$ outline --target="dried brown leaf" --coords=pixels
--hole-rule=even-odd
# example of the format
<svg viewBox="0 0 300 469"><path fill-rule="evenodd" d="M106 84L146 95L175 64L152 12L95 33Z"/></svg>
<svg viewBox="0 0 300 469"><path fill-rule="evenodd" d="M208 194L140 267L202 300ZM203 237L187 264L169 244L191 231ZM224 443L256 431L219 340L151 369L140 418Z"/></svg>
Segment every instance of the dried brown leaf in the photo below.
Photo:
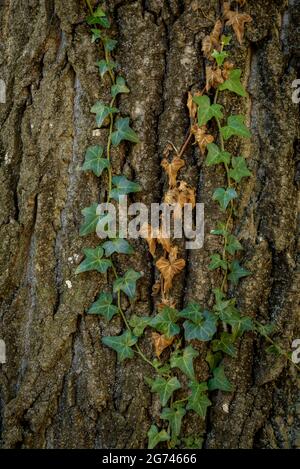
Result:
<svg viewBox="0 0 300 469"><path fill-rule="evenodd" d="M164 281L164 293L166 293L171 289L174 276L179 273L184 269L185 265L185 260L183 259L177 259L173 261L169 260L164 257L161 257L156 263L156 265L158 269L161 273L163 277Z"/></svg>
<svg viewBox="0 0 300 469"><path fill-rule="evenodd" d="M184 204L185 204L191 203L194 208L196 204L196 200L195 189L187 184L185 181L181 181L178 187L179 194L178 198L178 202L183 208Z"/></svg>
<svg viewBox="0 0 300 469"><path fill-rule="evenodd" d="M213 30L210 36L211 36L212 43L215 48L218 48L216 47L220 46L220 37L222 32L223 26L221 20L217 20L217 21L214 26Z"/></svg>
<svg viewBox="0 0 300 469"><path fill-rule="evenodd" d="M170 144L172 143L168 143L165 148L163 152L163 154L164 158L168 158L168 155L169 157L170 152L174 151L174 149L172 145Z"/></svg>
<svg viewBox="0 0 300 469"><path fill-rule="evenodd" d="M207 131L207 127L205 126L200 127L196 124L192 126L191 130L199 147L202 154L204 154L206 149L206 146L214 141L214 137L211 135L206 133Z"/></svg>
<svg viewBox="0 0 300 469"><path fill-rule="evenodd" d="M161 302L161 303L158 304L157 307L160 311L162 309L166 306L176 309L176 303L174 299L170 297L166 298L163 298Z"/></svg>
<svg viewBox="0 0 300 469"><path fill-rule="evenodd" d="M209 59L211 59L211 53L214 49L219 50L220 48L220 37L223 27L222 23L219 19L214 26L212 33L209 35L205 36L202 42L202 51L205 57Z"/></svg>
<svg viewBox="0 0 300 469"><path fill-rule="evenodd" d="M162 245L163 249L169 253L171 249L171 241L169 237L167 237L167 234L163 232L162 228L160 228L157 238L158 243Z"/></svg>
<svg viewBox="0 0 300 469"><path fill-rule="evenodd" d="M227 19L226 25L231 25L237 37L239 43L242 44L242 42L244 34L245 23L251 22L253 18L249 15L244 13L240 13L235 11L230 10L230 3L225 1L224 6L224 15L225 19Z"/></svg>
<svg viewBox="0 0 300 469"><path fill-rule="evenodd" d="M176 156L176 158L175 156L170 164L167 160L168 159L163 159L161 163L162 168L163 167L169 178L169 187L172 188L176 186L177 180L177 174L178 172L185 164L184 160Z"/></svg>
<svg viewBox="0 0 300 469"><path fill-rule="evenodd" d="M170 346L173 342L174 341L174 337L168 338L164 335L162 335L156 332L152 332L152 338L154 346L156 356L159 357L166 348Z"/></svg>
<svg viewBox="0 0 300 469"><path fill-rule="evenodd" d="M230 72L234 67L234 64L228 61L225 61L223 65L223 68L222 75L225 81L226 80L229 78Z"/></svg>
<svg viewBox="0 0 300 469"><path fill-rule="evenodd" d="M207 58L211 58L211 53L213 49L212 41L210 35L206 35L202 41L202 49L203 55Z"/></svg>
<svg viewBox="0 0 300 469"><path fill-rule="evenodd" d="M140 232L144 239L146 239L146 240L148 244L149 250L152 256L155 257L156 247L156 241L154 232L152 228L148 223L145 223L141 226L140 231Z"/></svg>
<svg viewBox="0 0 300 469"><path fill-rule="evenodd" d="M189 93L188 91L188 96L187 105L189 112L189 116L192 120L193 119L196 117L197 112L197 108L196 103L195 104L193 100L193 96L190 91Z"/></svg>
<svg viewBox="0 0 300 469"><path fill-rule="evenodd" d="M160 280L157 280L153 286L152 287L152 295L154 296L159 294L161 288L161 284Z"/></svg>
<svg viewBox="0 0 300 469"><path fill-rule="evenodd" d="M215 68L207 65L206 70L206 91L209 91L211 87L216 88L217 88L220 83L221 85L224 81L224 79L222 75L222 70L219 68Z"/></svg>

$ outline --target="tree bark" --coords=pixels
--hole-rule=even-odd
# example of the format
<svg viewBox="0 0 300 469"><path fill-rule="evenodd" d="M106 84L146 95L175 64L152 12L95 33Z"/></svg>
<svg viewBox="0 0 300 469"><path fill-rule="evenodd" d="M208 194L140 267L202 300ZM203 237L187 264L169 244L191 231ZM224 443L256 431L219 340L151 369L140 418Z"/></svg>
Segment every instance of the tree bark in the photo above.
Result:
<svg viewBox="0 0 300 469"><path fill-rule="evenodd" d="M7 363L0 365L0 435L2 448L145 448L149 426L159 418L159 404L144 382L144 377L152 374L138 358L119 365L114 352L101 345L101 336L120 333L122 325L118 318L108 324L103 320L84 314L97 295L113 279L93 272L75 276L75 268L82 258L82 247L98 245L94 237L80 238L81 209L98 200L105 187L95 177L79 170L87 145L105 142L107 130L96 132L91 107L97 99L108 100L108 81L101 82L95 63L101 56L101 49L91 42L84 2L75 0L7 0L0 3L0 77L6 83L6 104L0 104L1 135L0 140L1 183L0 196L1 283L0 339L6 342ZM241 47L234 38L233 61L241 69L249 96L246 101L228 95L224 100L226 111L245 112L253 135L250 142L234 148L246 157L254 176L242 184L236 232L245 248L243 262L254 274L243 280L236 292L241 311L259 320L274 320L279 327L278 342L289 350L293 339L300 338L299 273L297 269L299 185L299 106L292 102L292 83L299 71L300 0L249 0L244 8L253 18ZM135 199L148 204L161 201L166 183L159 163L168 140L180 148L190 124L186 108L187 92L205 84L205 61L201 51L201 41L211 30L220 13L222 2L215 0L109 0L108 4L118 45L116 58L131 90L119 103L122 113L130 116L141 141L138 145L124 145L113 153L114 174L121 172L141 183L143 190ZM204 433L204 448L300 448L300 381L295 368L284 359L265 354L265 341L248 332L238 344L238 359L226 359L227 375L235 385L235 393L214 392L206 423L195 417L184 422L184 434ZM185 154L184 179L197 188L197 201L205 203L205 244L202 249L188 252L186 271L177 278L174 295L179 308L192 298L208 308L213 304L212 289L220 283L219 275L208 270L209 256L216 247L216 239L209 234L221 215L212 199L212 189L224 180L223 170L205 167L197 148L191 145ZM128 314L154 314L155 303L151 291L155 276L155 269L145 242L139 239L133 243L136 250L129 262L121 256L116 267L121 274L129 265L143 273L133 306L123 302ZM206 347L198 346L201 356L196 364L199 378L207 374ZM150 336L142 344L144 352L152 355Z"/></svg>

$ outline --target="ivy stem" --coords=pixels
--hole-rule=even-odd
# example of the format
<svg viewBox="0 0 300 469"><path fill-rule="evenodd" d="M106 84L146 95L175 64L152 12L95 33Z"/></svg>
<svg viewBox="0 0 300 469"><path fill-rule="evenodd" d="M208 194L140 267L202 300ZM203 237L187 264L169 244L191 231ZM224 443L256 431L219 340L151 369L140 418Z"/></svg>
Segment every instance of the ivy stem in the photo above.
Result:
<svg viewBox="0 0 300 469"><path fill-rule="evenodd" d="M174 406L179 403L187 401L189 398L189 396L186 397L182 399L178 400L177 400L171 404L173 405L171 406Z"/></svg>
<svg viewBox="0 0 300 469"><path fill-rule="evenodd" d="M113 127L114 119L112 113L110 113L109 116L110 122L109 129L108 142L107 140L106 156L108 161L111 162L111 146ZM107 202L108 202L110 198L110 194L112 189L112 172L111 163L108 168L108 183ZM115 99L113 97L110 103L110 107L112 107L114 103Z"/></svg>
<svg viewBox="0 0 300 469"><path fill-rule="evenodd" d="M149 364L154 368L156 369L155 365L147 358L141 350L139 346L136 344L135 343L136 353L137 353L141 356L143 360Z"/></svg>
<svg viewBox="0 0 300 469"><path fill-rule="evenodd" d="M227 243L228 237L226 232L224 238L224 243L222 255L222 259L226 262L226 268L224 276L222 282L221 287L221 291L224 292L225 287L227 280L228 271L227 262L226 250L228 242ZM219 117L215 117L219 131L219 135L220 141L221 151L225 152L225 148L224 139L222 133L222 128ZM225 231L227 232L232 219L233 209L233 202L231 199L230 204L230 209L228 217L226 223L225 227ZM231 183L229 171L228 164L224 162L225 172L226 170L227 185L229 189L231 187ZM214 100L215 105L218 99L219 90L217 89Z"/></svg>
<svg viewBox="0 0 300 469"><path fill-rule="evenodd" d="M268 335L264 334L263 335L263 336L267 341L278 349L279 349L281 355L283 355L287 360L293 364L298 371L300 371L300 367L295 363L293 361L287 352L275 343ZM254 320L254 324L257 326L261 326L261 324L257 321Z"/></svg>
<svg viewBox="0 0 300 469"><path fill-rule="evenodd" d="M121 294L119 290L117 293L117 301L119 313L123 320L125 324L127 329L132 333L132 330L128 322L121 306ZM152 362L146 357L137 344L135 344L136 352L136 353L140 355L142 359L156 369L156 368ZM118 276L118 275L115 267L112 263L112 268L114 275L117 280Z"/></svg>
<svg viewBox="0 0 300 469"><path fill-rule="evenodd" d="M125 315L122 309L121 304L121 295L119 290L117 293L117 297L118 309L121 316L125 324L127 329L131 332L131 329L129 325ZM115 267L112 263L112 268L114 275L117 280L118 276L118 275Z"/></svg>
<svg viewBox="0 0 300 469"><path fill-rule="evenodd" d="M181 158L185 151L192 137L192 133L190 128L188 135L179 152L178 157Z"/></svg>
<svg viewBox="0 0 300 469"><path fill-rule="evenodd" d="M90 0L86 0L86 3L91 14L92 16L93 14L93 10L91 6Z"/></svg>

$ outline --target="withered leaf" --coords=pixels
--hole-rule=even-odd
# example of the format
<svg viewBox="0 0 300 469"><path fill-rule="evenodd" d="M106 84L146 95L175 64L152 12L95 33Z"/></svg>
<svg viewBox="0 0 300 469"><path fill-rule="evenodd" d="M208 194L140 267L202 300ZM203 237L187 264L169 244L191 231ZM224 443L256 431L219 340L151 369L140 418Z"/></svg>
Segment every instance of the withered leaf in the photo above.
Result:
<svg viewBox="0 0 300 469"><path fill-rule="evenodd" d="M193 100L193 96L190 91L189 93L188 91L188 96L187 105L189 112L189 116L192 120L195 119L197 112L197 108L196 104Z"/></svg>
<svg viewBox="0 0 300 469"><path fill-rule="evenodd" d="M174 276L179 273L184 269L185 265L185 260L183 259L177 259L173 261L169 260L164 257L161 257L156 263L156 265L158 269L161 273L163 277L164 281L164 293L166 293L171 289Z"/></svg>
<svg viewBox="0 0 300 469"><path fill-rule="evenodd" d="M148 244L150 253L153 257L155 256L156 248L156 241L154 233L152 227L147 223L145 223L141 226L140 231L141 235L145 238Z"/></svg>
<svg viewBox="0 0 300 469"><path fill-rule="evenodd" d="M169 204L175 204L178 202L179 192L177 188L175 188L167 191L164 196L164 203Z"/></svg>
<svg viewBox="0 0 300 469"><path fill-rule="evenodd" d="M157 236L157 239L158 243L162 245L163 249L169 253L171 249L171 243L170 239L167 235L167 233L163 233L163 231L162 227L161 227Z"/></svg>
<svg viewBox="0 0 300 469"><path fill-rule="evenodd" d="M161 163L162 168L163 167L169 178L169 187L172 188L176 186L177 180L177 174L178 172L185 164L184 160L176 156L176 158L175 156L170 164L165 158L164 158Z"/></svg>
<svg viewBox="0 0 300 469"><path fill-rule="evenodd" d="M225 81L226 80L228 79L230 75L230 71L234 68L234 64L228 61L225 61L223 65L223 68L222 75Z"/></svg>
<svg viewBox="0 0 300 469"><path fill-rule="evenodd" d="M169 338L162 334L162 335L156 332L152 332L152 338L156 355L157 357L161 357L160 356L164 350L172 344L174 340L174 336Z"/></svg>
<svg viewBox="0 0 300 469"><path fill-rule="evenodd" d="M214 26L212 33L209 35L205 36L202 42L202 51L205 57L210 59L211 57L211 53L214 49L219 50L220 48L220 37L222 30L223 26L221 21L219 19Z"/></svg>
<svg viewBox="0 0 300 469"><path fill-rule="evenodd" d="M245 23L251 22L253 18L249 15L244 13L240 13L235 11L230 10L230 3L225 1L224 6L224 15L225 19L227 19L226 25L231 25L237 37L239 43L242 44L242 42L244 34Z"/></svg>
<svg viewBox="0 0 300 469"><path fill-rule="evenodd" d="M181 181L178 187L179 194L178 199L179 204L180 204L183 208L184 204L191 203L194 208L196 204L196 200L195 189L187 184L185 181Z"/></svg>
<svg viewBox="0 0 300 469"><path fill-rule="evenodd" d="M154 296L159 294L161 288L161 284L160 280L157 280L153 286L152 287L152 295Z"/></svg>
<svg viewBox="0 0 300 469"><path fill-rule="evenodd" d="M205 126L200 127L196 124L192 126L191 130L199 147L202 154L204 154L205 150L206 150L206 146L214 141L214 137L211 135L206 133L207 131L207 127Z"/></svg>
<svg viewBox="0 0 300 469"><path fill-rule="evenodd" d="M170 307L171 308L176 309L176 304L175 300L174 300L170 297L168 298L163 298L161 302L157 306L159 310L161 310L166 306Z"/></svg>
<svg viewBox="0 0 300 469"><path fill-rule="evenodd" d="M222 70L219 68L215 68L207 65L206 70L206 91L209 91L211 87L212 88L217 88L220 83L221 85L224 81L224 79L222 75Z"/></svg>

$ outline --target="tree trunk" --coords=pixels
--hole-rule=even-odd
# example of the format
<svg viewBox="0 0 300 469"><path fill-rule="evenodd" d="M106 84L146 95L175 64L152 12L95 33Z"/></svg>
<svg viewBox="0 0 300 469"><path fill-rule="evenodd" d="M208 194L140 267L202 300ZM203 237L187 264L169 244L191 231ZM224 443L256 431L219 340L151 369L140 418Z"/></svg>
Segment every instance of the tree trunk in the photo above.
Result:
<svg viewBox="0 0 300 469"><path fill-rule="evenodd" d="M103 188L97 178L79 170L88 145L105 141L106 129L94 133L95 121L90 109L97 99L108 100L108 83L100 79L95 63L100 57L102 49L91 43L84 2L76 0L7 0L0 3L1 40L0 77L6 83L6 104L0 104L1 134L0 145L1 179L0 196L1 284L0 338L6 342L6 363L0 366L0 432L2 448L145 448L149 426L159 418L160 406L143 379L152 373L139 358L118 365L115 353L101 344L101 336L120 333L123 324L117 318L110 322L84 314L97 295L113 279L93 272L75 276L75 268L82 258L82 246L97 245L97 239L80 237L81 210L97 200ZM234 38L233 61L242 71L249 98L245 101L227 96L225 109L245 112L253 135L251 141L238 148L248 159L253 176L243 183L236 230L245 249L243 261L254 274L242 281L236 293L241 311L260 320L275 320L279 329L278 342L289 350L293 339L300 338L299 313L299 274L297 270L297 203L299 184L299 106L292 102L292 83L298 73L300 34L297 21L300 17L300 0L249 0L244 8L253 18L241 47ZM205 61L201 51L201 40L211 31L223 4L217 0L109 0L108 4L118 45L116 58L131 90L119 103L122 113L130 116L142 143L122 147L113 153L114 174L122 171L139 182L144 189L137 199L148 204L162 200L165 182L160 163L163 151L168 141L180 148L188 129L189 121L186 108L187 92L205 84ZM300 422L299 377L294 367L283 358L266 354L264 340L248 332L240 341L238 359L226 358L226 372L235 385L235 393L213 392L213 403L205 423L196 417L184 422L184 433L204 433L204 448L300 448ZM197 188L197 201L205 203L205 244L202 249L188 252L186 271L177 279L174 296L180 307L192 298L208 308L213 302L212 288L218 286L219 275L208 270L209 257L217 241L209 234L221 215L212 199L212 189L224 176L222 170L204 166L197 147L190 146L185 155L184 179ZM145 242L137 239L130 266L143 273L133 306L123 302L129 313L152 315L156 304L151 295L156 270ZM199 347L198 375L206 374L205 347ZM141 343L144 351L151 355L150 335ZM128 267L121 255L117 267L120 273Z"/></svg>

